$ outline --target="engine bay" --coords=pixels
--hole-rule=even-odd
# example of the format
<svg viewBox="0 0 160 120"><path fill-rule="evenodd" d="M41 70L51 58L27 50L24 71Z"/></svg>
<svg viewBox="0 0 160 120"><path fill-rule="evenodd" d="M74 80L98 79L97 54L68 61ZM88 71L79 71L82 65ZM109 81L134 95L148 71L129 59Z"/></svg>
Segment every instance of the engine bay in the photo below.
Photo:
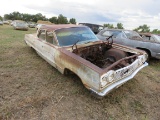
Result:
<svg viewBox="0 0 160 120"><path fill-rule="evenodd" d="M126 52L119 49L114 48L113 49L112 44L100 43L102 44L98 44L90 46L78 48L77 47L76 45L76 49L73 50L73 54L74 53L83 58L92 63L100 68L104 69L112 65L113 65L113 67L111 68L115 70L121 68L122 68L129 65L130 64L134 62L137 56L138 55L136 55L132 53ZM114 65L113 64L118 61L120 61L115 65Z"/></svg>

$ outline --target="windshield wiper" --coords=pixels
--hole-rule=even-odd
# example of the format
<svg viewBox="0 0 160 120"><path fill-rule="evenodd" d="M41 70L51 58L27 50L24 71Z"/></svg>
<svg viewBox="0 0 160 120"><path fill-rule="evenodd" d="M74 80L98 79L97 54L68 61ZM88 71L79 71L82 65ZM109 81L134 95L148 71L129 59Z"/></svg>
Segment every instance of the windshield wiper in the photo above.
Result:
<svg viewBox="0 0 160 120"><path fill-rule="evenodd" d="M114 34L113 34L107 38L105 39L108 40L113 37Z"/></svg>
<svg viewBox="0 0 160 120"><path fill-rule="evenodd" d="M78 53L77 45L76 44L80 41L78 40L73 44L72 49L73 50L74 45L76 48L74 52Z"/></svg>
<svg viewBox="0 0 160 120"><path fill-rule="evenodd" d="M113 38L114 34L113 34L107 38L106 39L106 40L108 44L108 45L112 46L113 42ZM109 41L110 37L112 41L111 42Z"/></svg>

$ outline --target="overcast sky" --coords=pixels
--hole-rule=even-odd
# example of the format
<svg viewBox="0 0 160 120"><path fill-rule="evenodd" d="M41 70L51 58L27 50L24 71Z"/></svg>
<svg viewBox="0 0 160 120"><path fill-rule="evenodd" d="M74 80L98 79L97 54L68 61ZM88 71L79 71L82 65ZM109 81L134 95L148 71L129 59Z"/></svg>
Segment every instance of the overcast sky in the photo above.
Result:
<svg viewBox="0 0 160 120"><path fill-rule="evenodd" d="M0 16L11 13L15 11L17 11L21 13L27 13L32 14L41 13L47 17L48 18L61 14L69 18L76 18L77 22L79 23L83 22L90 23L99 24L103 25L104 23L108 23L116 25L118 23L122 23L125 28L128 29L133 29L141 25L146 24L152 29L160 29L160 0L41 0L3 0L3 3L1 0L0 7Z"/></svg>

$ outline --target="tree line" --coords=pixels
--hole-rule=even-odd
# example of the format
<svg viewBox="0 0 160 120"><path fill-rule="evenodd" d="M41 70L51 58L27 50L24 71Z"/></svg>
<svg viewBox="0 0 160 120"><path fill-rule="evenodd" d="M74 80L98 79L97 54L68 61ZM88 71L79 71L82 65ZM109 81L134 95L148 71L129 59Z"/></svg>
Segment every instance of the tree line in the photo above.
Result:
<svg viewBox="0 0 160 120"><path fill-rule="evenodd" d="M38 20L49 21L55 24L66 24L70 23L72 24L76 24L76 19L74 18L70 18L68 21L67 17L66 17L61 14L60 13L58 17L56 17L54 16L50 18L46 18L46 16L45 16L40 13L38 13L34 15L29 14L25 13L13 12L9 14L5 14L3 19L0 15L0 20L4 20L2 19L9 20L22 20L28 22L37 22ZM145 24L143 25L142 25L132 30L139 32L144 32L142 33L150 32L156 34L160 34L160 30L156 29L155 29L151 31L149 26ZM123 24L121 23L117 23L117 25L115 26L112 24L107 23L109 24L104 24L103 27L111 28L120 29L124 29Z"/></svg>
<svg viewBox="0 0 160 120"><path fill-rule="evenodd" d="M66 17L61 14L60 13L58 17L45 18L47 17L45 16L40 13L38 13L34 15L29 14L25 13L13 12L9 14L5 14L4 17L5 20L22 20L28 22L35 22L35 24L38 20L49 21L55 24L66 24L70 23L72 24L76 24L76 19L74 18L69 19L69 22L67 18L68 17Z"/></svg>
<svg viewBox="0 0 160 120"><path fill-rule="evenodd" d="M133 30L137 32L144 33L150 33L148 32L155 34L160 34L160 30L156 29L155 29L151 31L149 26L145 24L144 25L140 25L140 26L134 29ZM117 26L115 27L113 26L115 25L111 24L107 23L109 24L104 24L103 26L111 29L115 28L114 29L124 29L123 24L121 23L117 23Z"/></svg>

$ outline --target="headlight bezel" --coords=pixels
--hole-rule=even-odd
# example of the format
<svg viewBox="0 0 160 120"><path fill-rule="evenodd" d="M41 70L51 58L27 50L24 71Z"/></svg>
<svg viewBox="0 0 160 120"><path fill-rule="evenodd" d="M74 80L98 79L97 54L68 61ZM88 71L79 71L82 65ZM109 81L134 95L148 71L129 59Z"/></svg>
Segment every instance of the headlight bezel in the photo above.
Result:
<svg viewBox="0 0 160 120"><path fill-rule="evenodd" d="M115 71L113 70L111 70L109 71L105 74L101 76L100 83L101 88L105 87L106 85L113 82L114 81Z"/></svg>

